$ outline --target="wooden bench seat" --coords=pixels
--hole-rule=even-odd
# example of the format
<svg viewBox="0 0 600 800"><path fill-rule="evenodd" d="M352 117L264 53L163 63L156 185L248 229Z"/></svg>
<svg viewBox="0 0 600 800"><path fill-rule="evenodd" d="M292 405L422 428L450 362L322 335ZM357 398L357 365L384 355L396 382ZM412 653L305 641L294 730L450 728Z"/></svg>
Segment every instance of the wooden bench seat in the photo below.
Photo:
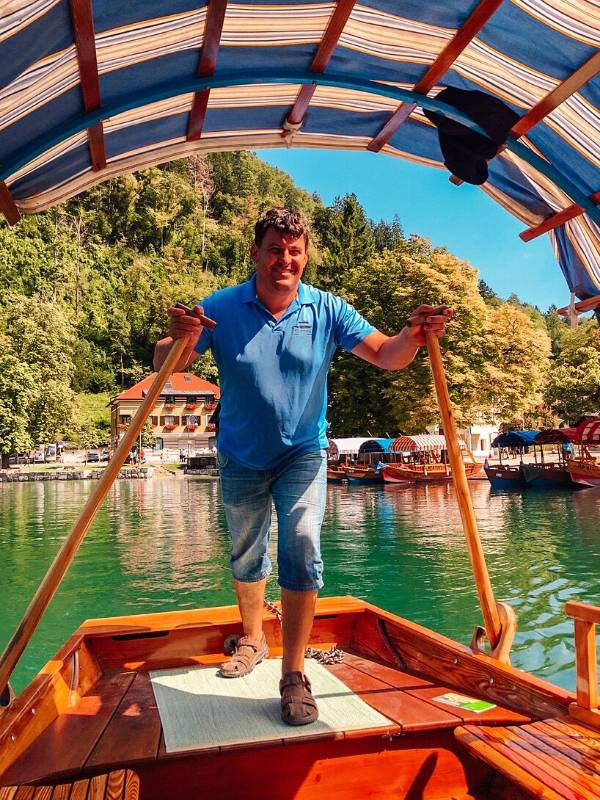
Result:
<svg viewBox="0 0 600 800"><path fill-rule="evenodd" d="M70 783L66 783L54 786L25 785L0 787L0 800L137 800L139 796L139 777L133 770L118 770Z"/></svg>
<svg viewBox="0 0 600 800"><path fill-rule="evenodd" d="M600 796L600 731L588 727L569 716L535 722L519 726L482 726L466 725L455 729L455 736L468 750L533 797L549 800L597 800Z"/></svg>

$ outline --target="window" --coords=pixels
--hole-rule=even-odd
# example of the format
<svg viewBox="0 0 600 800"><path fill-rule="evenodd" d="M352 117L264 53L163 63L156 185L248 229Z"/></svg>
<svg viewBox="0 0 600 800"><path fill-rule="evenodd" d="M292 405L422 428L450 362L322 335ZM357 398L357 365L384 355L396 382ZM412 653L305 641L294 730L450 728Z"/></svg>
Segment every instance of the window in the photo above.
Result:
<svg viewBox="0 0 600 800"><path fill-rule="evenodd" d="M165 415L164 418L164 424L167 425L178 425L179 423L179 417L175 415Z"/></svg>
<svg viewBox="0 0 600 800"><path fill-rule="evenodd" d="M176 401L176 399L174 395L167 395L165 399L165 405L174 405Z"/></svg>
<svg viewBox="0 0 600 800"><path fill-rule="evenodd" d="M130 424L131 422L131 415L128 415L124 414L119 416L119 423L122 424Z"/></svg>
<svg viewBox="0 0 600 800"><path fill-rule="evenodd" d="M158 425L159 420L158 416L150 416L150 425L154 427Z"/></svg>

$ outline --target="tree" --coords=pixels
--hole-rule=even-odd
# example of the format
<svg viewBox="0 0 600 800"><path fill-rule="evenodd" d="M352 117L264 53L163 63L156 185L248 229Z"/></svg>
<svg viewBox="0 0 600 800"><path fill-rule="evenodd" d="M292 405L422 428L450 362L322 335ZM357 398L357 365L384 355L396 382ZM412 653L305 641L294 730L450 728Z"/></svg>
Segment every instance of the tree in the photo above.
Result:
<svg viewBox="0 0 600 800"><path fill-rule="evenodd" d="M545 395L546 400L563 420L571 424L575 422L584 414L600 414L600 331L594 319L583 322L575 329L567 328L562 337L562 346L550 372L547 390Z"/></svg>
<svg viewBox="0 0 600 800"><path fill-rule="evenodd" d="M549 336L520 305L507 302L498 307L489 307L485 346L485 357L482 390L483 399L481 413L489 420L514 420L528 415L531 421L533 410L540 406L550 366L549 360L551 345Z"/></svg>
<svg viewBox="0 0 600 800"><path fill-rule="evenodd" d="M375 254L375 241L371 226L355 195L351 194L342 198L338 198L331 207L317 211L314 218L314 227L319 236L323 252L321 265L319 271L319 285L324 289L335 292L341 292L346 282L346 274L358 265L364 264Z"/></svg>
<svg viewBox="0 0 600 800"><path fill-rule="evenodd" d="M371 226L375 247L378 252L382 252L385 250L393 250L399 247L404 237L403 229L400 220L399 216L395 214L391 223L381 220L377 223L371 222Z"/></svg>
<svg viewBox="0 0 600 800"><path fill-rule="evenodd" d="M10 453L28 451L32 446L32 440L29 429L30 418L29 413L32 399L35 395L36 377L35 373L24 364L13 349L13 342L6 336L0 334L0 444L1 466L3 470L8 468L8 458Z"/></svg>
<svg viewBox="0 0 600 800"><path fill-rule="evenodd" d="M485 303L490 306L499 307L503 301L499 296L484 280L480 279L478 282L478 290Z"/></svg>
<svg viewBox="0 0 600 800"><path fill-rule="evenodd" d="M470 414L475 406L482 365L482 339L485 327L485 307L477 290L476 271L465 262L460 261L441 248L433 249L429 243L417 237L411 237L394 251L386 251L349 271L345 279L344 294L379 330L392 335L399 331L412 310L422 303L452 305L456 315L450 326L444 348L451 389L460 417ZM333 435L353 435L368 430L375 436L383 433L418 432L439 420L426 354L422 350L409 368L396 372L383 372L351 356L344 356L335 362L330 378L331 418Z"/></svg>
<svg viewBox="0 0 600 800"><path fill-rule="evenodd" d="M20 367L29 371L31 383L24 406L25 411L19 414L20 424L27 434L29 445L57 440L63 433L71 418L74 395L70 387L74 366L71 356L73 337L72 327L60 307L36 297L12 296L0 315L0 324L5 332L5 340L14 357L19 359Z"/></svg>

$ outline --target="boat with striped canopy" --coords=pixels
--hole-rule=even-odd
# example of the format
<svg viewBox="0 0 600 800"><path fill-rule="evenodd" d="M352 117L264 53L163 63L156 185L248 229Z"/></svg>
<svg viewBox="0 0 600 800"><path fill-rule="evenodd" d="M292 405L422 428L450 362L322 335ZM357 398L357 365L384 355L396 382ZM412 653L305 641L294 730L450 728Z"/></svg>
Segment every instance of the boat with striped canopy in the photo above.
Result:
<svg viewBox="0 0 600 800"><path fill-rule="evenodd" d="M322 147L377 152L440 168L448 159L429 113L458 123L493 147L482 189L523 224L523 241L548 233L572 296L571 309L597 308L600 283L599 71L600 20L593 0L449 0L443 3L339 0L335 2L188 0L13 0L0 4L0 210L11 225L27 214L49 208L110 177L198 153L270 147ZM180 672L206 675L223 657L223 641L241 631L236 608L190 610L85 621L18 698L11 697L7 681L171 370L186 343L181 339L170 356L0 660L0 798L113 798L260 798L310 800L319 797L472 800L543 797L590 800L600 795L600 732L594 635L600 609L571 601L565 610L576 621L577 693L572 693L510 666L509 653L516 623L509 606L494 601L456 438L436 340L427 342L484 623L466 647L358 599L320 599L310 642L318 650L338 646L345 662L326 666L331 697L352 695L363 722L338 721L289 739L279 731L240 738L251 712L236 718L231 738L184 741L172 736L190 728L203 733L215 706L197 705L198 690L178 683ZM489 137L487 120L443 100L446 88L484 92L512 109L516 118L500 145ZM281 635L273 611L263 620L272 655L281 654ZM249 697L245 709L265 708ZM165 696L181 711L174 717ZM452 175L458 193L464 179ZM217 706L240 707L221 698Z"/></svg>
<svg viewBox="0 0 600 800"><path fill-rule="evenodd" d="M576 427L573 440L579 447L580 453L578 457L572 458L567 461L567 468L572 480L579 486L594 487L600 486L600 464L597 457L592 454L592 448L598 449L600 445L600 417L589 417L583 419Z"/></svg>
<svg viewBox="0 0 600 800"><path fill-rule="evenodd" d="M444 436L435 434L422 434L413 436L400 436L395 439L390 446L390 453L395 454L395 460L391 463L385 464L381 469L385 483L428 482L448 482L452 480L452 467L448 458L448 447ZM481 471L481 467L467 448L465 441L459 440L464 467L467 477L473 476Z"/></svg>

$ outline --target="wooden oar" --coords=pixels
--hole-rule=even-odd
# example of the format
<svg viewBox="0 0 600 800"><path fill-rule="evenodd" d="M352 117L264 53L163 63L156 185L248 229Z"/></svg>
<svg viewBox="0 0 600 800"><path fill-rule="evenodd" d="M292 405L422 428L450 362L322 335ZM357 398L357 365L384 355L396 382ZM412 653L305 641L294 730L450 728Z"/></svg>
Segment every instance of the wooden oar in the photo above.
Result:
<svg viewBox="0 0 600 800"><path fill-rule="evenodd" d="M67 538L54 560L25 613L24 617L0 658L0 697L6 688L13 671L67 570L72 562L97 512L118 475L147 418L150 414L166 382L187 345L189 339L185 337L174 341L159 371L139 408ZM207 318L200 316L200 320L207 327L215 327L215 323Z"/></svg>
<svg viewBox="0 0 600 800"><path fill-rule="evenodd" d="M499 645L502 632L502 626L497 605L494 596L480 539L458 438L454 415L449 395L438 338L430 332L426 332L427 347L440 411L442 419L445 439L449 455L455 489L464 531L467 543L487 636L493 649Z"/></svg>

